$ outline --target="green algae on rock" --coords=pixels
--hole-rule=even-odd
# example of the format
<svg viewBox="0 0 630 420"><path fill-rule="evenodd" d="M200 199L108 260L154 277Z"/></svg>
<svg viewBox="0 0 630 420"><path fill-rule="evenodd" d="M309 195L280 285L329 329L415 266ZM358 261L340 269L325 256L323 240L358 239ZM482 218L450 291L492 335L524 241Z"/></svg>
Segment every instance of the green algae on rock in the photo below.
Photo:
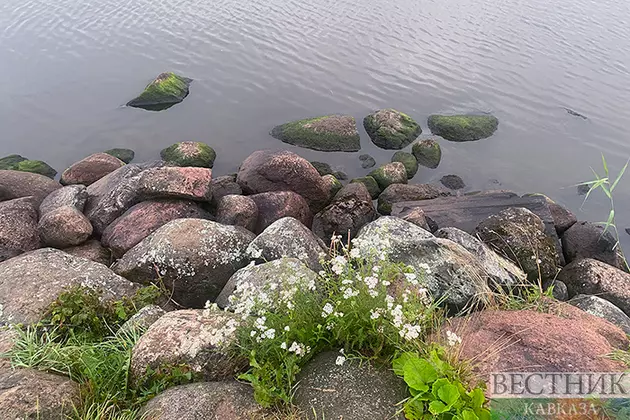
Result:
<svg viewBox="0 0 630 420"><path fill-rule="evenodd" d="M407 184L407 173L403 164L399 162L393 162L381 166L369 173L369 176L375 179L382 191L392 184Z"/></svg>
<svg viewBox="0 0 630 420"><path fill-rule="evenodd" d="M394 109L384 109L374 112L363 119L364 126L373 143L380 148L397 150L402 149L410 144L423 132L420 125L407 115Z"/></svg>
<svg viewBox="0 0 630 420"><path fill-rule="evenodd" d="M177 75L171 72L167 72L157 76L157 78L147 85L144 91L137 97L127 103L127 106L157 111L166 109L178 103L182 102L185 97L189 94L189 86L193 79L191 79Z"/></svg>
<svg viewBox="0 0 630 420"><path fill-rule="evenodd" d="M438 167L441 160L441 148L438 142L433 139L424 139L413 144L412 148L412 152L419 164L429 168L434 169Z"/></svg>
<svg viewBox="0 0 630 420"><path fill-rule="evenodd" d="M491 136L497 130L499 122L497 118L491 115L431 115L428 119L428 125L432 133L451 141L463 142L483 139Z"/></svg>
<svg viewBox="0 0 630 420"><path fill-rule="evenodd" d="M366 187L372 199L376 199L381 193L381 189L375 179L371 176L367 176L363 177L356 178L351 180L350 183L363 183Z"/></svg>
<svg viewBox="0 0 630 420"><path fill-rule="evenodd" d="M277 126L270 133L273 137L289 144L314 150L332 152L332 151L355 152L361 149L360 138L354 117L342 115L330 115L313 118L300 120Z"/></svg>
<svg viewBox="0 0 630 420"><path fill-rule="evenodd" d="M104 153L105 153L115 157L119 159L125 163L128 164L133 160L135 156L135 152L134 151L130 149L120 148L114 148L104 151Z"/></svg>
<svg viewBox="0 0 630 420"><path fill-rule="evenodd" d="M391 162L399 162L403 164L407 173L407 178L410 179L414 177L418 170L418 163L416 158L410 153L401 151L397 151L392 157Z"/></svg>
<svg viewBox="0 0 630 420"><path fill-rule="evenodd" d="M57 171L44 162L37 160L29 160L19 155L15 154L14 155L10 155L0 159L0 170L15 170L24 172L28 172L40 174L52 179L57 175Z"/></svg>
<svg viewBox="0 0 630 420"><path fill-rule="evenodd" d="M160 154L164 161L178 166L187 167L199 167L212 168L216 157L216 153L212 147L204 143L187 141L176 143L162 150Z"/></svg>

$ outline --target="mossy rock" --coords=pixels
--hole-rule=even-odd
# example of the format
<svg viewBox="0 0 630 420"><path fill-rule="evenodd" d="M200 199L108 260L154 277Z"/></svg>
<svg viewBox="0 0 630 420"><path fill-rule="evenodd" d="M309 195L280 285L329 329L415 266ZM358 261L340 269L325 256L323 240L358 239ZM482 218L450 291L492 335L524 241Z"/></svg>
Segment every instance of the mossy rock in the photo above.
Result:
<svg viewBox="0 0 630 420"><path fill-rule="evenodd" d="M364 126L373 143L380 148L397 150L402 149L412 143L422 132L420 125L407 115L394 109L384 109L374 112L363 119Z"/></svg>
<svg viewBox="0 0 630 420"><path fill-rule="evenodd" d="M433 139L424 139L413 144L412 152L417 161L418 164L433 169L437 168L441 160L441 148L438 142Z"/></svg>
<svg viewBox="0 0 630 420"><path fill-rule="evenodd" d="M326 163L322 162L314 161L310 161L311 165L317 170L320 175L320 176L331 175L335 172L334 171L330 165Z"/></svg>
<svg viewBox="0 0 630 420"><path fill-rule="evenodd" d="M213 148L204 143L198 142L178 142L162 150L160 154L163 160L168 163L183 167L199 167L212 168L216 157L216 153Z"/></svg>
<svg viewBox="0 0 630 420"><path fill-rule="evenodd" d="M137 97L127 103L127 106L140 108L148 110L163 110L183 101L183 100L189 93L189 87L193 79L191 79L177 75L171 72L167 72L157 76L157 78L147 85L144 91Z"/></svg>
<svg viewBox="0 0 630 420"><path fill-rule="evenodd" d="M120 148L113 148L115 149L110 149L103 152L117 158L127 164L129 164L134 159L135 155L134 151L130 149Z"/></svg>
<svg viewBox="0 0 630 420"><path fill-rule="evenodd" d="M410 153L405 152L401 151L397 151L392 157L391 162L399 162L403 164L407 173L407 178L410 179L414 177L418 170L418 163L416 158Z"/></svg>
<svg viewBox="0 0 630 420"><path fill-rule="evenodd" d="M29 160L19 155L10 155L0 159L0 170L12 170L35 173L48 177L52 179L57 175L57 171L46 163L38 160Z"/></svg>
<svg viewBox="0 0 630 420"><path fill-rule="evenodd" d="M375 167L376 163L375 159L371 156L367 154L363 154L359 156L359 160L361 161L361 167L364 169Z"/></svg>
<svg viewBox="0 0 630 420"><path fill-rule="evenodd" d="M376 180L381 190L385 190L390 184L407 184L407 173L403 164L399 162L394 162L380 166L368 175Z"/></svg>
<svg viewBox="0 0 630 420"><path fill-rule="evenodd" d="M381 194L381 190L378 184L374 178L370 176L361 177L357 178L351 180L350 183L363 183L366 187L372 199L376 199Z"/></svg>
<svg viewBox="0 0 630 420"><path fill-rule="evenodd" d="M273 128L270 134L274 137L286 143L314 150L323 151L333 151L354 152L360 150L360 139L355 120L353 116L334 115L330 115L290 122Z"/></svg>
<svg viewBox="0 0 630 420"><path fill-rule="evenodd" d="M428 125L432 133L448 140L460 142L477 140L489 137L497 130L499 122L496 117L489 115L454 115L450 116L444 115L431 115L428 119Z"/></svg>
<svg viewBox="0 0 630 420"><path fill-rule="evenodd" d="M329 199L332 200L332 198L344 187L341 183L335 176L331 174L327 174L322 177L323 179L326 183L328 187L329 191Z"/></svg>

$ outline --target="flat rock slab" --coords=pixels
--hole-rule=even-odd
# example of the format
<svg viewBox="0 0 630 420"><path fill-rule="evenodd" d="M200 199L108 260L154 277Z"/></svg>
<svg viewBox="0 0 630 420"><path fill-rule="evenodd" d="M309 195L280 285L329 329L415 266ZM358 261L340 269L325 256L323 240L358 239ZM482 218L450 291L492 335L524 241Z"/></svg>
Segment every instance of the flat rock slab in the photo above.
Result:
<svg viewBox="0 0 630 420"><path fill-rule="evenodd" d="M125 296L131 297L139 287L114 273L103 265L50 248L43 248L11 259L0 264L0 322L29 324L38 322L44 317L48 307L65 289L77 286L89 287L101 291L104 299L118 300Z"/></svg>

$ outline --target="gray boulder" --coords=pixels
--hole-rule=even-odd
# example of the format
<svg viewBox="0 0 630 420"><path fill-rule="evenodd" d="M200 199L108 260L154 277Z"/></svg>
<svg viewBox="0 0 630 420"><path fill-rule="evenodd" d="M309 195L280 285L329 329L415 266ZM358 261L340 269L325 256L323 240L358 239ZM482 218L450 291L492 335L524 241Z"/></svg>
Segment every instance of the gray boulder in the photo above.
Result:
<svg viewBox="0 0 630 420"><path fill-rule="evenodd" d="M413 208L402 217L403 220L410 222L416 225L429 232L432 232L428 224L424 211L419 207Z"/></svg>
<svg viewBox="0 0 630 420"><path fill-rule="evenodd" d="M238 195L227 195L220 199L217 206L216 213L217 222L228 225L240 226L250 231L255 231L259 212L256 202L250 197Z"/></svg>
<svg viewBox="0 0 630 420"><path fill-rule="evenodd" d="M543 283L543 288L546 292L550 288L552 288L552 295L556 300L565 302L569 300L569 296L568 289L565 283L559 280L552 279L554 280L548 280Z"/></svg>
<svg viewBox="0 0 630 420"><path fill-rule="evenodd" d="M48 212L41 217L38 224L38 229L41 241L44 246L49 246L57 248L64 248L78 245L86 241L92 234L93 228L87 217L75 207L69 205L60 207Z"/></svg>
<svg viewBox="0 0 630 420"><path fill-rule="evenodd" d="M41 218L48 213L62 207L69 206L74 208L80 212L83 212L88 196L86 188L84 185L70 185L56 190L52 192L44 199L39 207L39 214Z"/></svg>
<svg viewBox="0 0 630 420"><path fill-rule="evenodd" d="M76 286L88 287L102 292L102 300L117 300L134 295L139 286L130 282L114 273L104 265L70 255L62 251L50 248L43 248L11 259L0 264L0 318L0 322L29 324L38 322L43 318L49 306L63 291Z"/></svg>
<svg viewBox="0 0 630 420"><path fill-rule="evenodd" d="M546 234L544 222L535 214L526 208L514 207L503 210L497 214L488 217L477 225L476 232L480 239L499 253L521 267L531 281L551 279L556 276L560 262L560 257L554 238Z"/></svg>
<svg viewBox="0 0 630 420"><path fill-rule="evenodd" d="M251 265L238 270L227 283L215 301L220 308L234 309L236 307L244 307L243 302L244 293L248 296L253 293L260 297L262 291L265 295L266 307L270 310L274 310L277 304L282 302L283 292L293 294L297 289L304 290L316 284L317 274L310 269L300 260L293 258L283 258L259 265Z"/></svg>
<svg viewBox="0 0 630 420"><path fill-rule="evenodd" d="M510 261L503 258L498 255L481 241L469 234L456 228L443 228L434 233L436 237L450 240L460 245L475 256L485 271L488 276L490 287L495 289L500 288L509 288L518 285L524 284L527 278L524 272Z"/></svg>
<svg viewBox="0 0 630 420"><path fill-rule="evenodd" d="M597 296L579 294L569 301L569 303L592 315L603 318L622 329L626 334L630 335L630 317L617 307L610 302Z"/></svg>
<svg viewBox="0 0 630 420"><path fill-rule="evenodd" d="M325 208L314 217L312 229L314 233L326 243L330 243L332 234L341 235L344 243L350 238L354 238L361 227L377 218L378 216L375 209L369 192L363 183L350 183L341 189L334 198L332 203Z"/></svg>
<svg viewBox="0 0 630 420"><path fill-rule="evenodd" d="M315 271L321 270L320 259L324 257L326 250L322 241L300 222L292 217L286 217L276 221L268 227L248 245L246 252L249 258L261 262L272 261L284 257L295 258L303 262L311 269Z"/></svg>
<svg viewBox="0 0 630 420"><path fill-rule="evenodd" d="M310 228L312 224L313 216L307 201L303 197L296 193L291 191L275 191L271 192L263 193L248 196L255 203L258 210L258 214L256 226L254 230L257 235L263 232L266 228L279 219L286 217L292 217L300 221L301 223Z"/></svg>
<svg viewBox="0 0 630 420"><path fill-rule="evenodd" d="M203 382L177 386L164 391L151 400L143 409L140 414L144 420L238 420L265 419L265 410L254 401L252 386L235 381L221 381L219 382Z"/></svg>
<svg viewBox="0 0 630 420"><path fill-rule="evenodd" d="M113 261L113 256L110 250L102 246L98 240L92 239L80 245L63 249L65 250L63 251L74 256L87 259L104 265L109 267Z"/></svg>
<svg viewBox="0 0 630 420"><path fill-rule="evenodd" d="M176 365L185 364L205 380L219 380L230 379L240 372L247 366L247 361L232 355L228 348L236 342L236 329L239 324L238 318L230 312L206 310L177 310L163 315L153 323L137 342L133 348L130 369L132 380L137 383L150 368L154 370L163 365Z"/></svg>
<svg viewBox="0 0 630 420"><path fill-rule="evenodd" d="M557 279L564 282L567 286L569 294L571 298L581 294L590 295L596 295L610 302L622 310L625 314L630 316L630 278L630 274L602 262L588 258L574 261L563 268L559 274Z"/></svg>
<svg viewBox="0 0 630 420"><path fill-rule="evenodd" d="M159 306L155 305L147 305L140 309L120 327L119 334L122 332L130 332L136 330L146 331L147 329L161 317L167 313L166 311Z"/></svg>
<svg viewBox="0 0 630 420"><path fill-rule="evenodd" d="M24 252L33 250L40 247L40 241L37 229L38 216L37 215L37 202L31 197L25 197L3 202L0 202L0 262L11 258Z"/></svg>
<svg viewBox="0 0 630 420"><path fill-rule="evenodd" d="M236 176L228 175L217 177L212 179L212 199L210 204L212 209L216 209L217 205L221 198L227 195L242 195L242 190L240 186L236 183Z"/></svg>
<svg viewBox="0 0 630 420"><path fill-rule="evenodd" d="M202 308L206 301L213 301L234 272L248 264L249 258L245 250L254 237L252 233L240 227L228 226L202 219L178 219L167 223L126 253L112 268L115 272L137 283L148 284L160 279L172 293L174 301L186 307Z"/></svg>
<svg viewBox="0 0 630 420"><path fill-rule="evenodd" d="M143 171L138 176L138 193L143 200L155 198L175 198L186 199L196 201L209 202L212 197L212 170L208 168L194 167L180 167L164 166L149 168Z"/></svg>
<svg viewBox="0 0 630 420"><path fill-rule="evenodd" d="M568 263L579 259L588 258L592 258L622 269L624 268L624 263L617 250L617 241L612 232L612 227L604 233L604 226L589 222L577 222L567 229L562 236L562 242L565 258Z"/></svg>
<svg viewBox="0 0 630 420"><path fill-rule="evenodd" d="M11 170L0 170L0 201L13 200L11 199L33 196L37 207L41 203L43 199L53 191L62 187L59 183L43 175L27 172Z"/></svg>
<svg viewBox="0 0 630 420"><path fill-rule="evenodd" d="M374 367L368 363L361 363L357 360L346 360L341 366L335 362L341 353L329 351L316 355L303 369L299 374L297 380L298 385L294 397L294 403L304 414L309 419L334 419L355 420L378 419L404 419L403 413L396 415L400 408L397 404L407 397L407 389L403 381L388 369Z"/></svg>

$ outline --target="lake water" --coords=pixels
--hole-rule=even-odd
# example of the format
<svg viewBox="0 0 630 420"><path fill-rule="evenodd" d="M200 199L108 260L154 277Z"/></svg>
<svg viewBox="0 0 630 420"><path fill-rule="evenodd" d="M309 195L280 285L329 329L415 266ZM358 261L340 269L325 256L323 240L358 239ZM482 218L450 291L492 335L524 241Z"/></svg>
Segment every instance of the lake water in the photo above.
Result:
<svg viewBox="0 0 630 420"><path fill-rule="evenodd" d="M491 112L500 119L500 128L492 138L466 144L442 142L443 158L438 170L421 169L412 182L431 182L450 172L462 176L471 189L502 188L523 192L543 192L574 210L581 219L604 220L608 210L600 194L579 210L582 201L573 185L591 177L589 166L600 168L600 152L607 156L611 170L620 169L630 155L630 3L626 0L418 0L384 1L316 0L304 2L289 0L158 0L1 0L0 5L0 155L15 153L47 161L59 171L85 155L115 146L135 149L138 160L155 159L162 148L177 141L192 140L207 142L217 150L216 175L232 172L254 150L290 148L310 159L326 161L354 176L365 174L357 155L370 152L380 164L388 162L393 152L376 149L361 126L362 150L358 153L322 153L287 146L267 135L273 126L294 119L333 113L353 114L358 121L375 108L394 107L415 117L427 132L426 117L432 113ZM174 71L194 79L188 99L165 112L150 112L120 106L140 92L146 83L162 71ZM630 226L630 171L625 182L620 183L616 204L620 227ZM567 114L564 106L587 116L586 120Z"/></svg>

